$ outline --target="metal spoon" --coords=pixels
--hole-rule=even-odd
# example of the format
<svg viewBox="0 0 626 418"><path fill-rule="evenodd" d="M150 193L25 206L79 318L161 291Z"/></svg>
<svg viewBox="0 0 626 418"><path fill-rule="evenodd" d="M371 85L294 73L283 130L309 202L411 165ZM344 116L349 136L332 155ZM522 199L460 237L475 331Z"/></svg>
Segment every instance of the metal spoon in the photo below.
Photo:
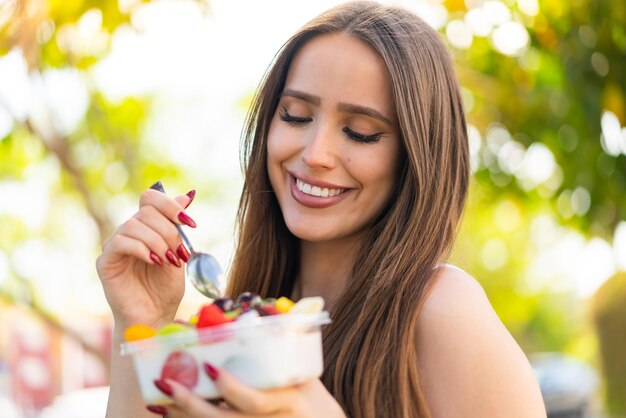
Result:
<svg viewBox="0 0 626 418"><path fill-rule="evenodd" d="M180 225L174 223L184 243L187 247L190 253L190 257L187 264L186 273L189 280L196 289L201 293L211 299L216 299L221 297L220 287L222 286L223 274L221 267L215 257L209 254L195 251L191 243ZM150 188L161 192L165 194L165 190L161 181L156 181Z"/></svg>

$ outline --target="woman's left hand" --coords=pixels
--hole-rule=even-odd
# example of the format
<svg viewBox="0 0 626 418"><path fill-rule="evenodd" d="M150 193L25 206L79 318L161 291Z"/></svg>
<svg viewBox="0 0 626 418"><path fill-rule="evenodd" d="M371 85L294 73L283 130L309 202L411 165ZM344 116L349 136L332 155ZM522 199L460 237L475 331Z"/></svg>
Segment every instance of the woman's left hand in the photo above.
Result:
<svg viewBox="0 0 626 418"><path fill-rule="evenodd" d="M184 386L172 380L165 381L171 391L170 396L174 403L167 406L167 418L209 418L218 417L222 418L269 417L283 418L294 417L309 417L346 418L340 406L319 379L312 379L301 384L280 389L258 390L245 385L227 371L205 364L205 370L216 386L224 400L220 406L214 405L194 394Z"/></svg>

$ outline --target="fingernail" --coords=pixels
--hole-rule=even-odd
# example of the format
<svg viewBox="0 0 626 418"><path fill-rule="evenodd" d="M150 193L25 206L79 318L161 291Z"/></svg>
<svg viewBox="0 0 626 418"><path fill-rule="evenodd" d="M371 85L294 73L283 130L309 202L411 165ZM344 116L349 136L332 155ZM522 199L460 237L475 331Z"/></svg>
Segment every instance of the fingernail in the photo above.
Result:
<svg viewBox="0 0 626 418"><path fill-rule="evenodd" d="M180 244L177 248L176 252L179 258L183 260L186 264L188 262L190 254L189 253L185 246L182 244Z"/></svg>
<svg viewBox="0 0 626 418"><path fill-rule="evenodd" d="M167 414L167 410L165 407L156 405L148 405L147 404L146 409L156 414L161 415L163 416Z"/></svg>
<svg viewBox="0 0 626 418"><path fill-rule="evenodd" d="M154 380L154 382L155 386L162 392L168 396L172 396L173 392L173 390L172 386L162 379L158 379Z"/></svg>
<svg viewBox="0 0 626 418"><path fill-rule="evenodd" d="M168 249L165 255L166 255L166 257L170 262L172 264L176 266L177 267L181 267L180 261L178 259L171 249Z"/></svg>
<svg viewBox="0 0 626 418"><path fill-rule="evenodd" d="M205 362L203 365L205 371L210 378L214 381L219 377L219 371L214 367L208 363Z"/></svg>
<svg viewBox="0 0 626 418"><path fill-rule="evenodd" d="M150 258L152 261L160 266L164 265L163 264L162 260L154 252L150 252Z"/></svg>
<svg viewBox="0 0 626 418"><path fill-rule="evenodd" d="M197 227L196 226L196 224L194 220L188 216L185 212L181 211L178 215L178 219L184 224L193 228Z"/></svg>
<svg viewBox="0 0 626 418"><path fill-rule="evenodd" d="M189 198L190 199L185 208L186 208L192 203L194 199L196 194L196 190L194 189L193 189L186 194Z"/></svg>

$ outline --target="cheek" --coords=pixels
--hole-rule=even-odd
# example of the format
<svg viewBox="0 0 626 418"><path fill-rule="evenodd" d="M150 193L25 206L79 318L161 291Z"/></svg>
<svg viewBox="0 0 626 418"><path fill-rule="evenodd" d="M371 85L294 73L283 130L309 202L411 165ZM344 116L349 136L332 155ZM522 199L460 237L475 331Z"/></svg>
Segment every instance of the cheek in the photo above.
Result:
<svg viewBox="0 0 626 418"><path fill-rule="evenodd" d="M268 132L267 145L267 167L269 179L273 189L278 192L281 188L283 176L283 163L289 159L291 154L288 141L284 140L285 136L281 129L273 125Z"/></svg>
<svg viewBox="0 0 626 418"><path fill-rule="evenodd" d="M376 186L378 197L382 204L387 201L393 190L397 175L397 171L394 167L390 166L386 166L384 167L380 167L380 170L372 174L372 181Z"/></svg>
<svg viewBox="0 0 626 418"><path fill-rule="evenodd" d="M268 133L267 146L267 156L268 170L272 171L275 165L279 163L281 159L281 155L283 148L280 142L278 133L276 129L270 128Z"/></svg>
<svg viewBox="0 0 626 418"><path fill-rule="evenodd" d="M277 163L287 158L291 152L289 142L285 139L287 138L283 129L281 129L280 125L273 123L268 133L267 149L268 157L268 162Z"/></svg>
<svg viewBox="0 0 626 418"><path fill-rule="evenodd" d="M374 155L365 160L359 161L359 176L358 180L362 185L367 193L362 196L369 202L368 207L368 211L372 216L376 216L387 204L394 190L399 175L398 171L399 159L394 148L392 152ZM353 168L356 164L358 159L354 158L352 164ZM356 171L353 171L355 177L357 177Z"/></svg>
<svg viewBox="0 0 626 418"><path fill-rule="evenodd" d="M378 188L392 186L397 177L399 160L395 148L390 148L381 153L373 153L359 158L347 159L346 164L350 166L354 174L362 179L362 183L376 186ZM384 193L384 190L379 191Z"/></svg>

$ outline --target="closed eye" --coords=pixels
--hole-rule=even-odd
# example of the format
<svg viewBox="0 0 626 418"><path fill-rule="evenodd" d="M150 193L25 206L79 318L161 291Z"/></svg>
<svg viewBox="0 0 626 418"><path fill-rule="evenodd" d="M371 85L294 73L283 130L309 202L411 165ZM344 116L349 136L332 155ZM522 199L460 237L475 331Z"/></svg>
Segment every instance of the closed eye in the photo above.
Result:
<svg viewBox="0 0 626 418"><path fill-rule="evenodd" d="M306 123L311 122L313 119L309 117L302 117L289 114L285 108L281 108L279 111L279 116L281 120L286 122L292 125L296 125L296 126L305 124Z"/></svg>
<svg viewBox="0 0 626 418"><path fill-rule="evenodd" d="M369 135L362 134L347 127L342 128L342 130L349 138L357 142L366 143L375 143L379 141L383 133L377 133Z"/></svg>

